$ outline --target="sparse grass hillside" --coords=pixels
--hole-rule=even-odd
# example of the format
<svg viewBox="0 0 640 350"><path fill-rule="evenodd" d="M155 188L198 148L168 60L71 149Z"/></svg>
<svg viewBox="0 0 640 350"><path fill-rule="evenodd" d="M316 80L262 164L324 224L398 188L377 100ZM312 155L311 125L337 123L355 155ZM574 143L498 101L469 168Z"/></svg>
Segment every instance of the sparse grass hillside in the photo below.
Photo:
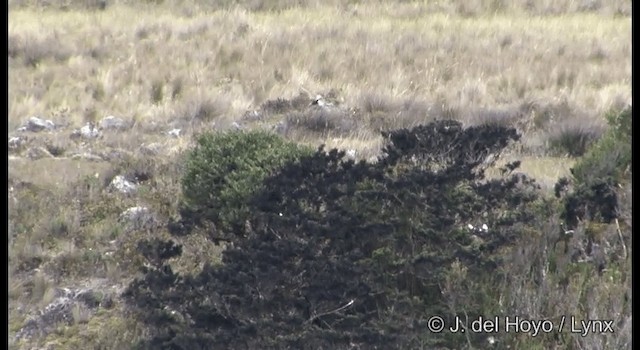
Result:
<svg viewBox="0 0 640 350"><path fill-rule="evenodd" d="M261 318L255 335L250 325L258 317L248 309L211 323L223 328L197 333L211 313L196 314L193 310L217 310L240 301L267 305L260 291L239 288L270 282L268 269L277 269L278 282L294 278L284 295L272 288L268 297L281 303L275 317L303 317L304 327L277 326L281 335L298 328L304 335L284 342L264 337L274 349L307 338L322 346L377 343L368 336L379 336L380 344L482 348L490 338L416 335L407 320L406 308L453 315L520 316L557 321L562 315L614 321L615 334L582 336L569 333L553 336L495 335L497 348L627 348L631 338L631 26L631 1L462 0L446 1L331 1L9 0L8 30L9 264L9 349L128 349L133 344L178 344L182 340L152 330L154 322L180 328L207 349L207 334L219 337L230 323L258 344L271 320ZM491 239L467 232L465 217L509 221L511 235L493 245ZM363 285L341 284L368 302L334 312L328 319L318 315L346 305L329 276L363 277ZM442 169L452 169L450 187L429 183L429 190L399 186L429 176L440 182ZM337 269L320 272L322 284L306 275L304 255ZM315 314L305 314L298 290L326 287L326 295L311 294ZM465 145L479 158L450 161L451 153L428 154L438 147L454 150ZM346 245L328 238L351 231L377 233ZM511 141L481 150L472 135L498 139L508 134ZM447 246L439 251L411 240L419 233ZM222 303L207 309L210 299L197 299L198 290L219 293ZM257 259L255 276L237 274L234 267L246 272L242 259ZM415 261L427 261L435 272L424 282ZM179 289L195 303L182 309L172 297ZM268 206L286 203L300 212L295 218ZM512 206L525 208L517 215L536 215L537 220L512 220ZM427 205L432 190L452 207ZM298 253L284 265L270 253ZM344 269L337 256L344 255L361 270ZM402 325L404 342L385 335ZM438 135L418 125L448 125ZM344 153L313 153L321 145ZM367 330L352 332L355 321L367 323ZM429 214L450 220L437 227ZM320 236L294 235L302 227ZM452 128L469 139L449 138ZM501 130L507 134L478 133L472 130ZM336 198L337 202L317 203L316 198ZM146 285L164 286L145 294ZM389 202L369 202L374 194ZM467 173L469 163L483 170ZM303 242L314 242L314 250L305 249ZM219 289L222 280L235 286ZM330 331L327 321L344 333Z"/></svg>

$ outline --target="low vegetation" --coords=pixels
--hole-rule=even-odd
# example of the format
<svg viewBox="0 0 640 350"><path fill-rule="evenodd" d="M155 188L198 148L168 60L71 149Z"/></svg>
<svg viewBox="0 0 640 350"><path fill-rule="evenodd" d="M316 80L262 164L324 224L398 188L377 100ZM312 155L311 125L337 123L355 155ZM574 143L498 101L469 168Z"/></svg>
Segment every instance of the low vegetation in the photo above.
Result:
<svg viewBox="0 0 640 350"><path fill-rule="evenodd" d="M176 230L187 229L204 221L214 225L220 232L243 232L246 220L250 217L250 210L247 206L247 200L262 188L264 178L278 171L285 163L293 161L307 154L312 153L310 149L286 142L275 134L259 131L249 133L205 134L198 137L197 145L187 158L185 171L181 181L185 203L181 211L184 218L178 223L170 226Z"/></svg>
<svg viewBox="0 0 640 350"><path fill-rule="evenodd" d="M618 349L631 347L631 184L631 1L350 1L198 1L10 0L8 33L9 217L9 349L249 348L292 349L421 348ZM433 316L441 316L448 326L471 327L472 320L500 317L499 332L435 332L428 327ZM506 317L566 323L564 332L504 332ZM569 321L610 321L614 332L572 333Z"/></svg>
<svg viewBox="0 0 640 350"><path fill-rule="evenodd" d="M462 318L463 327L472 327L469 320L514 315L529 320L546 319L558 327L563 315L585 320L612 309L628 311L611 315L612 321L626 328L630 323L628 277L620 273L630 267L625 239L616 240L613 227L605 225L618 218L617 188L609 188L615 206L601 217L578 217L588 224L566 241L560 223L567 219L553 208L570 206L577 198L586 206L601 205L602 197L586 197L577 189L561 200L541 190L535 180L514 171L519 163L509 163L502 169L503 177L487 181L483 172L493 164L485 160L520 138L515 129L492 125L464 128L458 122L442 121L383 134L389 140L376 164L346 159L344 151L319 149L315 154L300 157L265 179L263 188L239 199L247 209L247 229L230 229L232 246L223 252L221 265L207 264L195 274L176 274L169 262L182 254L181 246L174 241L153 239L141 244L141 252L148 261L142 277L133 281L125 295L141 321L155 331L138 345L144 348L334 348L436 348L485 347L489 340L520 347L535 346L572 348L608 344L619 348L630 341L630 333L577 336L568 331L557 336L528 334L527 342L513 332L441 332L429 331L429 318L437 314L453 326ZM605 276L627 285L605 294L594 282ZM582 293L593 287L598 295L562 304L572 293ZM187 172L201 172L201 164L193 162ZM257 135L238 134L252 144ZM207 140L212 146L225 137L220 136ZM531 268L511 270L527 261ZM221 186L235 188L233 181ZM551 290L555 298L544 299ZM219 212L235 219L234 213ZM218 226L213 232L226 231ZM219 158L209 158L215 165Z"/></svg>

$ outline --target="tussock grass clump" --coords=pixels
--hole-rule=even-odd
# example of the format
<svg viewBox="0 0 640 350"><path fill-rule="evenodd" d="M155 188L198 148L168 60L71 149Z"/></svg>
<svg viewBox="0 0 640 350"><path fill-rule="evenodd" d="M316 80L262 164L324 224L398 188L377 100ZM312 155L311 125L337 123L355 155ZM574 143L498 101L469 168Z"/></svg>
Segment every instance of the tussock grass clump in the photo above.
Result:
<svg viewBox="0 0 640 350"><path fill-rule="evenodd" d="M197 123L207 122L211 122L222 116L230 110L231 102L223 96L218 95L214 96L208 96L200 95L200 96L186 100L176 114L179 119L190 123L199 122Z"/></svg>
<svg viewBox="0 0 640 350"><path fill-rule="evenodd" d="M337 136L353 134L356 130L358 125L355 119L344 110L338 109L312 108L303 112L295 112L287 114L285 120L286 126L304 130L324 136L329 135L333 135Z"/></svg>
<svg viewBox="0 0 640 350"><path fill-rule="evenodd" d="M559 123L564 120L580 119L582 117L589 117L589 113L581 113L582 111L573 106L572 107L566 99L556 103L537 100L529 100L523 101L519 108L521 112L531 117L533 130L544 130L551 129L553 125Z"/></svg>
<svg viewBox="0 0 640 350"><path fill-rule="evenodd" d="M363 111L367 113L374 114L379 112L386 113L394 110L398 108L392 99L388 97L379 94L365 93L360 99L361 107Z"/></svg>
<svg viewBox="0 0 640 350"><path fill-rule="evenodd" d="M33 68L37 67L40 63L47 59L51 59L58 63L64 62L72 55L73 51L66 43L62 41L62 34L56 32L45 37L39 37L34 34L14 34L9 36L8 49L9 57L15 59L22 59L23 64L29 67Z"/></svg>
<svg viewBox="0 0 640 350"><path fill-rule="evenodd" d="M154 80L151 85L150 92L150 98L152 102L152 103L157 104L162 102L164 98L164 82L161 80Z"/></svg>
<svg viewBox="0 0 640 350"><path fill-rule="evenodd" d="M102 252L87 248L81 249L72 245L65 247L63 252L58 255L49 262L47 266L51 271L55 271L54 277L58 280L69 280L78 278L103 277L106 275L104 268L105 266L103 260Z"/></svg>
<svg viewBox="0 0 640 350"><path fill-rule="evenodd" d="M171 85L171 99L174 100L179 99L182 95L184 87L184 79L181 77L177 77L172 80Z"/></svg>
<svg viewBox="0 0 640 350"><path fill-rule="evenodd" d="M398 103L398 109L395 122L399 123L394 127L400 127L405 128L427 123L432 121L439 116L434 113L437 111L432 104L423 99L415 98L406 98Z"/></svg>
<svg viewBox="0 0 640 350"><path fill-rule="evenodd" d="M482 110L474 111L468 114L464 118L468 125L481 125L490 124L508 126L514 126L522 119L522 115L517 110L511 109L492 109L486 110Z"/></svg>
<svg viewBox="0 0 640 350"><path fill-rule="evenodd" d="M30 303L42 306L46 305L51 302L51 301L55 295L55 286L52 280L42 272L40 271L32 275L30 279L28 279L24 287L27 296Z"/></svg>
<svg viewBox="0 0 640 350"><path fill-rule="evenodd" d="M550 153L556 155L566 155L570 157L579 157L585 154L589 147L595 143L604 133L604 127L596 122L586 122L581 118L572 118L554 127L549 131L547 141L548 145L547 148Z"/></svg>
<svg viewBox="0 0 640 350"><path fill-rule="evenodd" d="M272 115L273 114L277 115L286 113L295 108L292 101L286 99L278 98L274 100L269 100L265 102L260 106L260 110L264 113L268 115ZM309 98L308 100L307 107L311 101Z"/></svg>
<svg viewBox="0 0 640 350"><path fill-rule="evenodd" d="M437 118L442 119L453 119L451 115L444 113L442 109L437 106L433 103L424 98L417 97L395 98L377 93L364 93L359 96L356 107L356 116L365 121L364 124L371 130L378 132L395 128L408 128L430 122Z"/></svg>

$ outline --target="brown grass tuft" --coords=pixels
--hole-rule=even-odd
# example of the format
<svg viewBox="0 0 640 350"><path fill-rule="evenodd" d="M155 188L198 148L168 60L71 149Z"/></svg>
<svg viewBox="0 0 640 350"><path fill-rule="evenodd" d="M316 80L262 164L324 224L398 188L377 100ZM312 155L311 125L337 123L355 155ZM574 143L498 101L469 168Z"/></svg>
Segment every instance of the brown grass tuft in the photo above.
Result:
<svg viewBox="0 0 640 350"><path fill-rule="evenodd" d="M591 145L595 143L603 134L605 130L603 123L595 121L586 121L582 118L573 118L559 123L548 132L547 141L549 153L553 155L566 155L572 157L579 157L583 155Z"/></svg>

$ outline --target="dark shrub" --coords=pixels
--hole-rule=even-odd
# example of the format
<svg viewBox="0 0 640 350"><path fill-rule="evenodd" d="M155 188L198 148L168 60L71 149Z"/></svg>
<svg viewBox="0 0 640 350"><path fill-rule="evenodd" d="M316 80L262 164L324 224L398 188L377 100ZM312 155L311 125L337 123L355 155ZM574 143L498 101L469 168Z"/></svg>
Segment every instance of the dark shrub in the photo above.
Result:
<svg viewBox="0 0 640 350"><path fill-rule="evenodd" d="M565 205L563 218L569 226L575 226L578 220L589 218L607 223L616 218L617 199L616 188L623 184L631 181L631 106L618 113L610 113L607 117L610 127L606 134L583 156L571 170L575 181L574 188L565 198Z"/></svg>
<svg viewBox="0 0 640 350"><path fill-rule="evenodd" d="M431 315L441 315L450 321L457 315L477 316L495 314L498 297L490 293L497 280L502 251L524 234L527 227L541 217L535 217L538 192L534 182L521 174L488 181L482 175L483 161L487 156L498 152L518 136L514 130L498 125L464 128L455 121L440 121L428 125L385 133L388 144L384 149L385 158L375 164L345 160L343 151L319 149L316 153L288 163L258 184L267 171L248 166L239 174L225 176L238 170L238 159L255 159L262 148L254 145L267 136L259 135L250 139L236 135L201 139L199 148L194 152L185 182L192 191L187 195L216 215L233 211L241 204L252 229L245 237L234 237L234 244L224 251L221 266L206 265L199 274L177 276L168 265L146 271L144 277L134 281L125 295L136 308L137 315L154 330L141 348L192 349L243 348L256 349L348 349L356 347L370 349L458 348L466 344L481 347L485 337L471 334L431 333L425 326ZM452 265L461 273L459 294L448 287ZM242 188L240 204L225 188ZM223 185L214 185L225 178L230 179ZM484 222L489 230L481 229Z"/></svg>

